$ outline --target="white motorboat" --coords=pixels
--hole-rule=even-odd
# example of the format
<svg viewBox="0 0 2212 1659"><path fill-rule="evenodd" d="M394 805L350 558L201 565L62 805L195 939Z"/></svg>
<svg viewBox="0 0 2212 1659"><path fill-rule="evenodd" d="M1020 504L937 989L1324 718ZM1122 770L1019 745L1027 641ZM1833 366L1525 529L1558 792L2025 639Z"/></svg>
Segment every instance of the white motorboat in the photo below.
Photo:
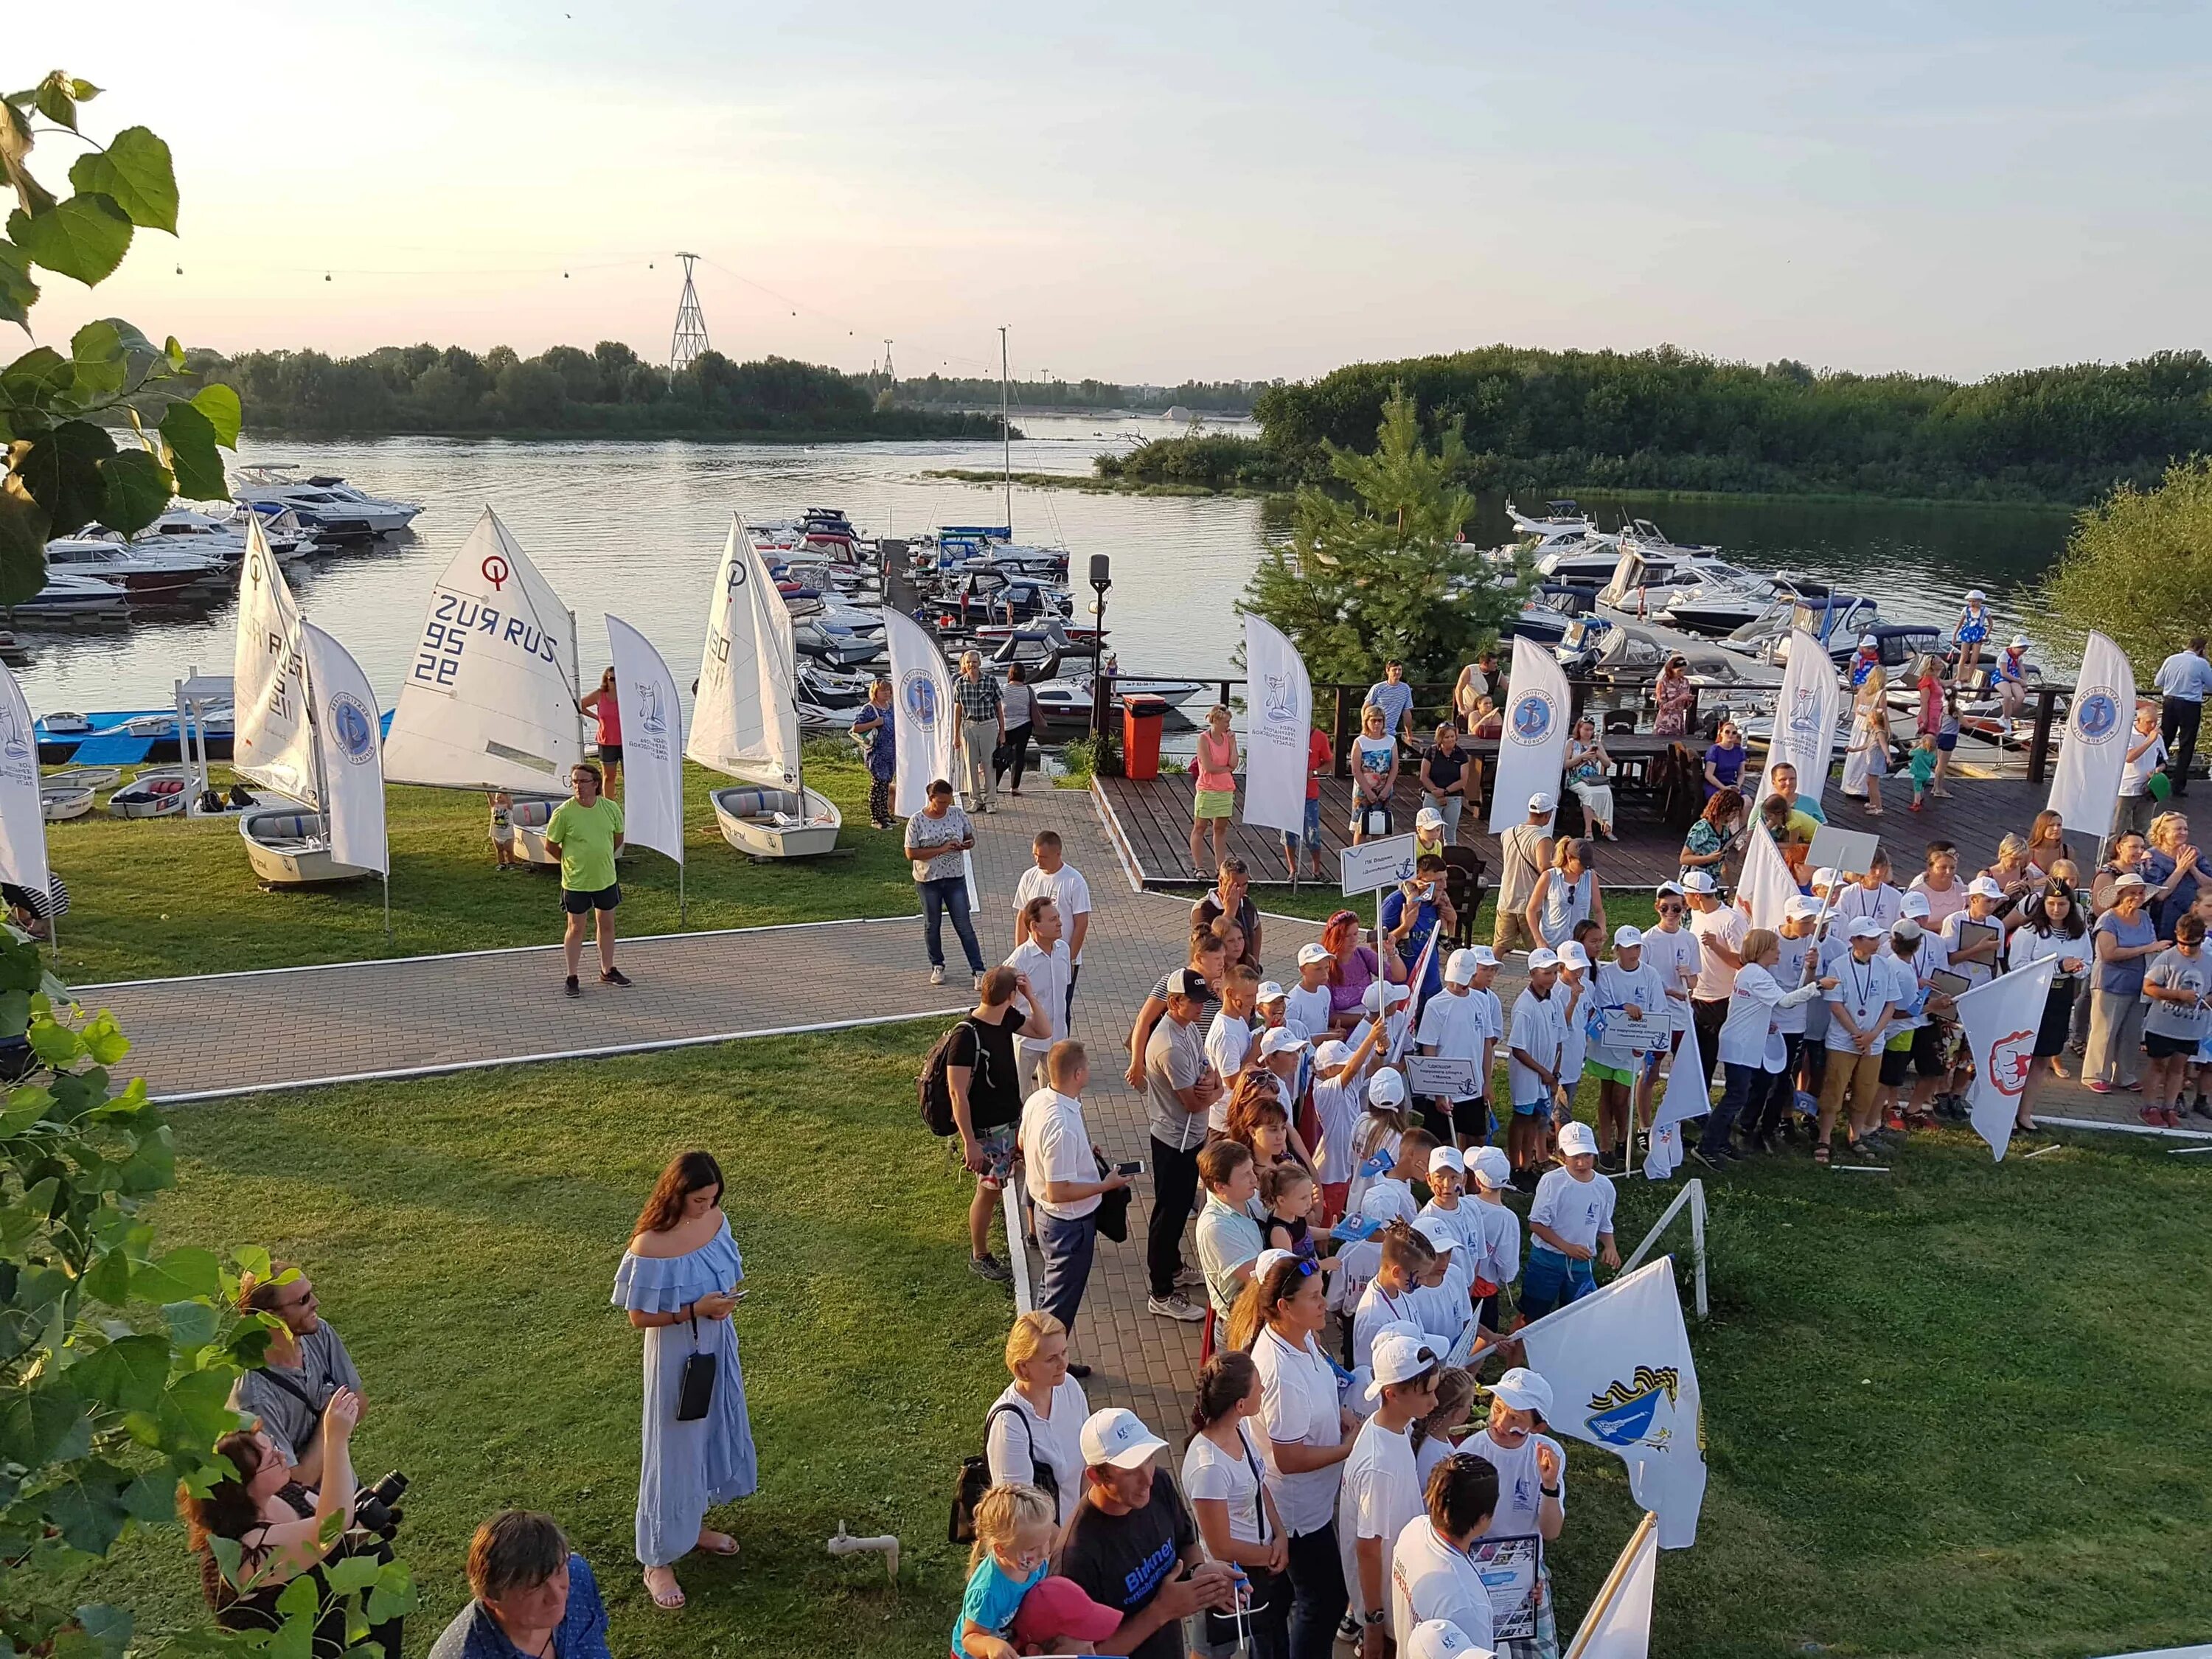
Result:
<svg viewBox="0 0 2212 1659"><path fill-rule="evenodd" d="M93 811L95 792L91 787L59 784L42 779L40 787L42 817L48 822L60 822L82 817Z"/></svg>
<svg viewBox="0 0 2212 1659"><path fill-rule="evenodd" d="M182 768L153 768L142 769L130 782L116 789L108 799L107 810L114 817L127 818L153 817L183 814L187 804L187 779Z"/></svg>
<svg viewBox="0 0 2212 1659"><path fill-rule="evenodd" d="M722 835L733 848L757 859L816 856L835 850L842 820L837 805L804 783L798 645L792 616L743 522L732 520L709 600L707 632L686 757L737 781L737 787L717 788L710 795Z"/></svg>
<svg viewBox="0 0 2212 1659"><path fill-rule="evenodd" d="M1639 546L1624 545L1614 574L1597 596L1597 602L1639 617L1650 617L1678 599L1686 601L1719 592L1746 592L1762 581L1757 574L1722 560L1701 555L1665 556Z"/></svg>
<svg viewBox="0 0 2212 1659"><path fill-rule="evenodd" d="M1669 588L1653 616L1664 624L1694 633L1713 636L1724 635L1758 622L1780 609L1785 616L1803 594L1825 591L1811 585L1801 584L1783 572L1754 580L1747 586L1735 586L1704 582Z"/></svg>
<svg viewBox="0 0 2212 1659"><path fill-rule="evenodd" d="M271 503L289 508L320 539L368 539L407 528L422 509L420 504L372 496L336 475L292 476L298 471L296 464L265 464L237 469L237 501L255 509Z"/></svg>
<svg viewBox="0 0 2212 1659"><path fill-rule="evenodd" d="M289 563L309 550L311 537L296 515L288 508L251 509L234 504L222 512L174 502L155 522L131 538L132 545L197 553L234 568L245 558L246 522L258 518L269 550L280 563Z"/></svg>
<svg viewBox="0 0 2212 1659"><path fill-rule="evenodd" d="M87 538L66 538L49 542L45 551L49 571L97 577L146 599L173 599L193 589L216 590L228 585L226 567L215 558L158 546Z"/></svg>
<svg viewBox="0 0 2212 1659"><path fill-rule="evenodd" d="M1623 552L1633 550L1654 560L1686 561L1696 557L1717 558L1722 550L1717 545L1674 543L1650 519L1635 518L1626 520L1616 538Z"/></svg>
<svg viewBox="0 0 2212 1659"><path fill-rule="evenodd" d="M66 623L123 623L129 619L130 606L124 589L99 575L51 572L46 586L31 598L5 608L11 617L18 620Z"/></svg>
<svg viewBox="0 0 2212 1659"><path fill-rule="evenodd" d="M1610 544L1616 538L1600 532L1595 521L1571 497L1548 501L1549 516L1535 517L1522 514L1509 497L1504 505L1507 514L1521 538L1534 538L1541 544L1571 537L1589 543Z"/></svg>

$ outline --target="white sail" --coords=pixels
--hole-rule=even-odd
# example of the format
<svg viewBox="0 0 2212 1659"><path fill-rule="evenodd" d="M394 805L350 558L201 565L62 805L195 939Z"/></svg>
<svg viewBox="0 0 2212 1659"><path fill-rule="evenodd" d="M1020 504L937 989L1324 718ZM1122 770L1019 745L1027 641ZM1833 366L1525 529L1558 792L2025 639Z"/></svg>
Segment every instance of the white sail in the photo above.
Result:
<svg viewBox="0 0 2212 1659"><path fill-rule="evenodd" d="M796 701L796 651L790 611L744 527L734 517L708 606L708 629L686 755L696 763L728 775L789 789L799 787L799 737Z"/></svg>
<svg viewBox="0 0 2212 1659"><path fill-rule="evenodd" d="M384 749L385 774L390 781L464 788L559 793L582 753L571 614L489 507L433 589L420 641L410 661Z"/></svg>
<svg viewBox="0 0 2212 1659"><path fill-rule="evenodd" d="M240 776L319 810L301 641L301 618L293 596L264 538L260 514L248 514L234 659L234 726L233 769Z"/></svg>

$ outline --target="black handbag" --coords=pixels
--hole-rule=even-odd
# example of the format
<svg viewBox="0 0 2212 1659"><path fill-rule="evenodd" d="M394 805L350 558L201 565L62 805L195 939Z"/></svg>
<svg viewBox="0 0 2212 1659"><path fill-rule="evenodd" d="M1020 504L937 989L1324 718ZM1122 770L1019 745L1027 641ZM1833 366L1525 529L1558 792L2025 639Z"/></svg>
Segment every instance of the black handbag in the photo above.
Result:
<svg viewBox="0 0 2212 1659"><path fill-rule="evenodd" d="M675 1419L681 1423L704 1419L712 1407L718 1372L718 1356L696 1351L697 1328L696 1310L690 1318L696 1350L684 1359L680 1373Z"/></svg>

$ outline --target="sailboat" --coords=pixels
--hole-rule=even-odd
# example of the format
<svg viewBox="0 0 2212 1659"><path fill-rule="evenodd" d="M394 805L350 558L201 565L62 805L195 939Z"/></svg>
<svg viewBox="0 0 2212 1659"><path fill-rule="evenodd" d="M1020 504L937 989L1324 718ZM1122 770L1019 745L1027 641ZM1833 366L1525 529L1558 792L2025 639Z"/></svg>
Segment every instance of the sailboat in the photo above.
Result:
<svg viewBox="0 0 2212 1659"><path fill-rule="evenodd" d="M386 775L390 781L513 794L517 850L531 863L556 864L544 848L544 823L566 793L569 773L584 757L583 717L578 706L574 617L489 506L433 588L420 641L410 661L383 750Z"/></svg>
<svg viewBox="0 0 2212 1659"><path fill-rule="evenodd" d="M709 602L707 633L686 757L739 781L740 787L715 789L710 793L723 836L733 848L759 859L817 856L835 849L842 817L836 805L804 784L797 698L796 650L790 613L743 524L733 518Z"/></svg>
<svg viewBox="0 0 2212 1659"><path fill-rule="evenodd" d="M355 880L377 872L337 860L331 850L325 758L313 721L300 612L266 539L258 514L247 520L234 663L234 721L232 766L236 775L288 799L249 807L239 818L240 831L255 877L269 886L301 886Z"/></svg>

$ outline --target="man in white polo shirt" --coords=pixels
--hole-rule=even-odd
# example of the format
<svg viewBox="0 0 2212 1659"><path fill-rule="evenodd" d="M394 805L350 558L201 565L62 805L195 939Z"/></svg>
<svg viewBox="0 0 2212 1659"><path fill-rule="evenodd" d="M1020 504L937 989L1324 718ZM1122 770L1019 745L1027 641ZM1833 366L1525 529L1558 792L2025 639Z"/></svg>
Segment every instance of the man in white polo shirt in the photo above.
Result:
<svg viewBox="0 0 2212 1659"><path fill-rule="evenodd" d="M1054 1043L1068 1036L1066 993L1072 966L1060 911L1053 900L1041 896L1028 901L1018 914L1018 931L1022 939L1005 962L1029 981L1031 1007L1040 1018L1025 1022L1017 1040L1024 1080L1040 1089L1048 1085L1045 1060Z"/></svg>
<svg viewBox="0 0 2212 1659"><path fill-rule="evenodd" d="M1475 1542L1490 1527L1500 1489L1497 1468L1481 1457L1463 1452L1449 1455L1431 1471L1424 1492L1425 1514L1407 1523L1395 1540L1392 1555L1391 1630L1402 1651L1409 1646L1414 1627L1431 1620L1449 1620L1479 1648L1493 1645L1493 1621L1489 1594L1469 1554Z"/></svg>
<svg viewBox="0 0 2212 1659"><path fill-rule="evenodd" d="M1098 1175L1101 1155L1088 1133L1080 1097L1088 1078L1085 1053L1081 1043L1064 1040L1053 1047L1047 1062L1050 1085L1030 1096L1024 1104L1018 1133L1026 1186L1035 1212L1035 1234L1045 1262L1036 1306L1059 1319L1072 1334L1092 1262L1097 1234L1097 1214L1103 1194L1128 1186L1127 1177L1118 1174ZM1088 1366L1069 1365L1071 1376L1088 1376Z"/></svg>
<svg viewBox="0 0 2212 1659"><path fill-rule="evenodd" d="M1063 862L1061 837L1056 830L1039 830L1033 841L1033 866L1022 874L1014 894L1017 944L1024 939L1019 915L1029 899L1040 896L1053 898L1059 909L1071 960L1064 1007L1062 1011L1062 1030L1072 1030L1072 1000L1079 974L1092 911L1091 896L1085 878L1073 866Z"/></svg>

